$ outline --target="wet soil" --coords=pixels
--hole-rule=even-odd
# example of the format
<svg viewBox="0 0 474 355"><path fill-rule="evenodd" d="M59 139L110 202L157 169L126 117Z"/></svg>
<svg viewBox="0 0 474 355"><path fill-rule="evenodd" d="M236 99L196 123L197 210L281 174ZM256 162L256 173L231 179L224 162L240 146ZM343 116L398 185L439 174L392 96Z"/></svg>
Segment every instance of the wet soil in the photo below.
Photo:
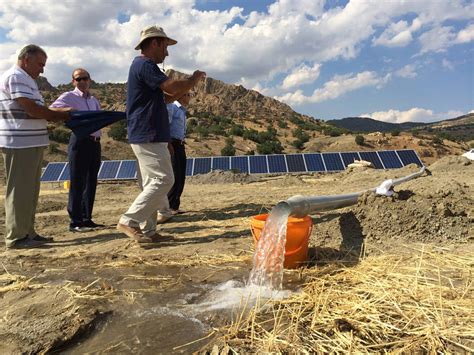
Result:
<svg viewBox="0 0 474 355"><path fill-rule="evenodd" d="M415 165L398 170L384 171L361 169L334 174L262 176L257 179L229 172L220 172L189 180L185 188L181 207L185 213L158 227L160 234L173 236L174 240L147 248L141 247L114 229L120 214L126 210L138 193L138 188L134 182L98 185L94 221L108 225L100 230L80 234L68 232L67 193L60 185L43 184L36 221L37 233L54 237L55 241L42 248L17 251L0 249L0 353L70 352L141 353L188 353L198 350L212 338L213 329L232 321L232 311L203 311L198 304L208 297L218 285L230 280L245 281L250 271L253 244L248 221L254 215L267 212L278 202L294 195L327 195L351 193L376 187L384 180L408 175L418 170ZM431 173L396 187L393 197L376 196L370 193L362 195L354 206L313 215L314 226L310 240L310 268L336 261L355 263L363 256L406 253L424 245L437 245L458 253L473 252L474 236L474 164L461 157L445 157L429 167ZM303 282L298 269L285 272L285 285L295 287ZM4 214L2 205L0 233L4 232Z"/></svg>

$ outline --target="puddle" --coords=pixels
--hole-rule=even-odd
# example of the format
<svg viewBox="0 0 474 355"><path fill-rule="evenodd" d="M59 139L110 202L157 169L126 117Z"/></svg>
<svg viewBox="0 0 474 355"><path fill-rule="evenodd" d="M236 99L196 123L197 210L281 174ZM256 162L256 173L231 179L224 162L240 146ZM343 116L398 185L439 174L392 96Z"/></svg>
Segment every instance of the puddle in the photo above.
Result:
<svg viewBox="0 0 474 355"><path fill-rule="evenodd" d="M87 337L75 343L75 345L61 352L69 354L78 353L127 353L132 352L137 354L178 353L191 353L199 350L212 338L208 337L214 327L219 327L230 323L235 315L250 308L258 302L264 303L268 298L279 299L287 297L294 291L286 290L277 291L254 285L246 286L244 281L248 274L248 269L244 267L239 270L225 270L220 273L219 280L215 280L211 283L198 283L193 275L188 280L178 282L152 292L143 293L130 304L123 300L117 301L110 305L112 313L103 323L98 325ZM130 291L150 287L150 280L127 279L128 270L121 270L121 279L113 282L110 269L101 276L108 275L110 282ZM178 279L177 274L182 271L168 267L146 267L146 274L159 275ZM198 270L193 270L195 274L203 274ZM143 272L143 270L134 270L134 273Z"/></svg>

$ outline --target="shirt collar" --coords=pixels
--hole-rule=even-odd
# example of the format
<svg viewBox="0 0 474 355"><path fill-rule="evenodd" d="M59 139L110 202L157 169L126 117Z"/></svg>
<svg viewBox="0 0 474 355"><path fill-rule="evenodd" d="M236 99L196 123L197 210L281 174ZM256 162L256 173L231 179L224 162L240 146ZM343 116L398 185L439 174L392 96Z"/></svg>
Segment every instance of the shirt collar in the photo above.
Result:
<svg viewBox="0 0 474 355"><path fill-rule="evenodd" d="M87 94L86 94L80 90L76 87L73 91L73 93L74 93L78 96L82 97L87 98L91 97L90 92Z"/></svg>
<svg viewBox="0 0 474 355"><path fill-rule="evenodd" d="M21 72L29 77L34 80L28 73L19 66L16 64L15 63L14 67Z"/></svg>

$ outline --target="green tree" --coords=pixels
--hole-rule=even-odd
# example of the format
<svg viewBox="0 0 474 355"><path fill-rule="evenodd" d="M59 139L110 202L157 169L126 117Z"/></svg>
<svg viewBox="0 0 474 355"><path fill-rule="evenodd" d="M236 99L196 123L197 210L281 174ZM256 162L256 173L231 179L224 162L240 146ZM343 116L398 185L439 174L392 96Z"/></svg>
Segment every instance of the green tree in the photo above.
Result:
<svg viewBox="0 0 474 355"><path fill-rule="evenodd" d="M358 145L363 146L365 142L365 140L364 136L360 135L356 135L355 139L355 143Z"/></svg>
<svg viewBox="0 0 474 355"><path fill-rule="evenodd" d="M304 148L304 142L302 140L298 139L297 139L295 140L291 143L295 148L296 148L300 150Z"/></svg>
<svg viewBox="0 0 474 355"><path fill-rule="evenodd" d="M279 140L274 140L272 141L267 141L263 143L259 143L256 147L258 154L280 154L283 152L283 148Z"/></svg>
<svg viewBox="0 0 474 355"><path fill-rule="evenodd" d="M61 127L56 127L54 130L49 133L49 138L53 141L60 143L67 144L69 141L71 133L72 132Z"/></svg>
<svg viewBox="0 0 474 355"><path fill-rule="evenodd" d="M120 141L125 142L127 139L127 124L126 120L121 120L111 125L108 134L109 137L116 141Z"/></svg>
<svg viewBox="0 0 474 355"><path fill-rule="evenodd" d="M234 156L236 151L234 145L235 142L234 141L231 137L228 137L225 142L227 143L221 151L221 155L224 156Z"/></svg>

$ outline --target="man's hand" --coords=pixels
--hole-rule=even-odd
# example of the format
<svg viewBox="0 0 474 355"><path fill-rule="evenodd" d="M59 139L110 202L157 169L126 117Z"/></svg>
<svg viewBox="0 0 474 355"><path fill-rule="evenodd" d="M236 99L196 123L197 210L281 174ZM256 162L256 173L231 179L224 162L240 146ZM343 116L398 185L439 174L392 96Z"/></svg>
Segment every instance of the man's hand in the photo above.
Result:
<svg viewBox="0 0 474 355"><path fill-rule="evenodd" d="M202 71L196 70L191 77L191 78L195 84L196 83L200 80L206 77L206 73Z"/></svg>

